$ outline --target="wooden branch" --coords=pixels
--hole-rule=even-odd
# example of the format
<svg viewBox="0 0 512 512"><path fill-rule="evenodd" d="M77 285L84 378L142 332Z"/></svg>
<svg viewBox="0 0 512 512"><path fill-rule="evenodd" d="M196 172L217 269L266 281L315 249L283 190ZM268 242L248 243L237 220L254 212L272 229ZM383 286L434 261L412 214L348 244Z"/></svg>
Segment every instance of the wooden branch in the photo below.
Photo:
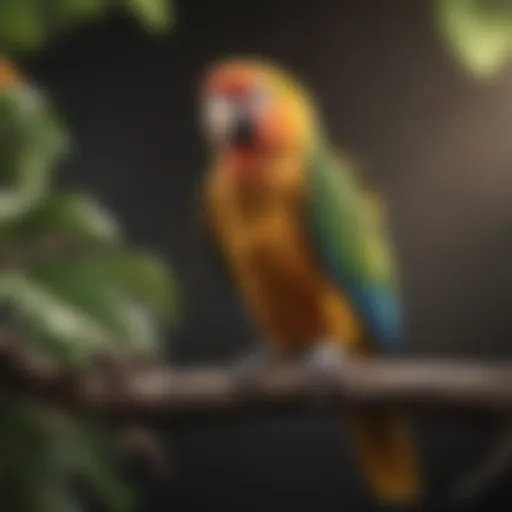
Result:
<svg viewBox="0 0 512 512"><path fill-rule="evenodd" d="M75 413L82 414L113 422L139 422L145 424L173 424L185 421L224 420L252 412L264 413L292 411L310 407L316 403L339 407L348 406L403 407L409 410L423 410L434 409L461 413L512 414L512 365L501 363L397 360L347 361L339 375L327 376L321 385L314 386L310 376L300 364L286 364L267 369L249 382L242 383L231 367L175 368L168 366L126 367L115 376L110 372L93 368L72 373L62 371L27 350L22 350L22 345L6 335L0 343L0 381L5 393L47 402Z"/></svg>

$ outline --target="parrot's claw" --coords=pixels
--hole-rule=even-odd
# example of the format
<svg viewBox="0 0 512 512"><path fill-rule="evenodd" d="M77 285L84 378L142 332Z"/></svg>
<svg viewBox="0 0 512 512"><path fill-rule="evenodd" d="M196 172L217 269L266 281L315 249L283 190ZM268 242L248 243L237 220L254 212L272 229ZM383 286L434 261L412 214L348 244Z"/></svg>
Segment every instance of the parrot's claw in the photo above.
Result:
<svg viewBox="0 0 512 512"><path fill-rule="evenodd" d="M343 369L347 355L338 340L323 340L315 345L315 347L307 354L305 362L306 367L307 377L311 384L311 392L312 398L318 401L325 401L328 395L329 387Z"/></svg>
<svg viewBox="0 0 512 512"><path fill-rule="evenodd" d="M320 370L329 374L338 373L346 358L346 354L340 343L334 340L323 340L314 347L310 354L309 360L313 367L317 368Z"/></svg>

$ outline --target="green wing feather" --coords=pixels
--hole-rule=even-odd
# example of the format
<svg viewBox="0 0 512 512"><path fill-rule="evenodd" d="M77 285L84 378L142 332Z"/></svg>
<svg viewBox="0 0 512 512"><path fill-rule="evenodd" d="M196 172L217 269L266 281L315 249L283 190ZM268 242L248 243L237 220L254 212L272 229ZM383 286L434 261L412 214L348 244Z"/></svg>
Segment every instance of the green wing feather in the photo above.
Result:
<svg viewBox="0 0 512 512"><path fill-rule="evenodd" d="M377 211L371 207L371 200L359 184L354 170L347 161L335 159L332 152L321 145L313 155L307 169L306 204L306 222L311 241L324 271L340 290L347 296L373 340L386 349L394 348L401 337L401 311L398 294L396 274L390 245L384 234L384 227Z"/></svg>

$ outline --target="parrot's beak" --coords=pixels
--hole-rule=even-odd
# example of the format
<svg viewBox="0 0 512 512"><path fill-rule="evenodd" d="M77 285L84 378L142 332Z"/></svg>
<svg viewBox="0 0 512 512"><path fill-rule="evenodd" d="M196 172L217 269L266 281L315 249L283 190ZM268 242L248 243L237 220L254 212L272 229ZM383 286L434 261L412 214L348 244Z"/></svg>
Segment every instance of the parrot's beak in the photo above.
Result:
<svg viewBox="0 0 512 512"><path fill-rule="evenodd" d="M256 138L256 130L254 121L249 114L245 114L239 113L236 117L230 131L230 141L232 146L239 148L245 148L251 146L254 142Z"/></svg>
<svg viewBox="0 0 512 512"><path fill-rule="evenodd" d="M246 148L251 146L255 141L257 137L256 121L249 111L228 100L216 98L207 98L202 107L202 122L204 131L207 139L216 147L223 146L221 147L230 146L236 148Z"/></svg>

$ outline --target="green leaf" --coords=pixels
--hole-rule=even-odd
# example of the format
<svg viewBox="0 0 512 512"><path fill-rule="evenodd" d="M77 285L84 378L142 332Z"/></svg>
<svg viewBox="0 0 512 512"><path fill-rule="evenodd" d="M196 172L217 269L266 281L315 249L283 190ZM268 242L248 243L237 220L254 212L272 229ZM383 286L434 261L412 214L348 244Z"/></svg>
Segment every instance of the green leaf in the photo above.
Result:
<svg viewBox="0 0 512 512"><path fill-rule="evenodd" d="M29 235L36 236L53 235L58 237L76 239L93 242L104 242L113 243L121 239L121 229L114 217L95 200L84 195L68 193L50 196L17 222L10 227L9 231L10 235L25 236Z"/></svg>
<svg viewBox="0 0 512 512"><path fill-rule="evenodd" d="M42 337L44 341L53 341L55 345L55 355L65 355L74 359L83 359L100 349L108 346L111 339L110 333L100 321L76 305L67 301L54 290L51 283L30 276L12 274L0 277L0 296L7 305L14 309L17 321L28 331Z"/></svg>
<svg viewBox="0 0 512 512"><path fill-rule="evenodd" d="M85 358L102 348L118 349L125 348L146 353L157 348L158 334L156 316L148 304L144 304L144 298L132 297L125 292L118 276L111 274L94 258L77 260L51 260L33 265L18 275L10 274L0 279L0 297L16 311L18 321L25 325L57 357L71 357L78 360Z"/></svg>
<svg viewBox="0 0 512 512"><path fill-rule="evenodd" d="M17 398L10 401L3 401L0 422L0 450L2 454L0 461L0 492L2 508L13 512L24 511L31 512L40 510L43 489L42 482L45 476L55 474L48 443L49 437L47 429L42 425L31 407Z"/></svg>
<svg viewBox="0 0 512 512"><path fill-rule="evenodd" d="M125 0L128 8L141 23L149 30L156 32L161 32L167 29L171 24L173 14L171 0Z"/></svg>
<svg viewBox="0 0 512 512"><path fill-rule="evenodd" d="M103 0L51 0L53 16L53 18L66 24L78 21L90 20L93 19L98 18L105 13L108 3Z"/></svg>
<svg viewBox="0 0 512 512"><path fill-rule="evenodd" d="M67 30L76 26L81 22L99 19L109 12L115 12L117 7L121 5L134 16L149 30L155 32L160 32L168 28L172 20L172 0L120 0L120 2L112 2L108 0L0 0L0 48L18 51L36 50L43 46L44 42L59 34L63 29Z"/></svg>
<svg viewBox="0 0 512 512"><path fill-rule="evenodd" d="M145 303L165 319L176 319L177 313L177 299L175 291L175 282L169 268L157 257L151 253L138 251L140 252L125 252L96 258L95 263L102 271L105 276L111 276L112 279L121 290L137 300Z"/></svg>
<svg viewBox="0 0 512 512"><path fill-rule="evenodd" d="M102 266L100 259L93 257L73 260L54 260L34 265L29 270L27 274L32 281L44 289L51 291L53 295L89 317L99 324L104 331L103 336L105 343L112 347L122 347L144 349L154 348L156 344L155 319L148 308L136 303L134 299L139 298L128 296L121 287L118 277Z"/></svg>
<svg viewBox="0 0 512 512"><path fill-rule="evenodd" d="M74 478L78 478L91 493L92 497L105 505L105 510L113 512L129 511L135 495L123 480L113 461L113 444L108 432L94 426L85 425L70 417L17 400L3 402L0 423L0 492L2 507L11 512L82 512L82 508L72 484Z"/></svg>
<svg viewBox="0 0 512 512"><path fill-rule="evenodd" d="M73 446L75 454L75 471L78 476L83 478L87 486L109 511L116 512L128 512L133 507L135 495L134 491L120 478L119 473L111 462L113 441L103 430L85 425L76 429L76 434L73 440Z"/></svg>
<svg viewBox="0 0 512 512"><path fill-rule="evenodd" d="M67 135L61 128L53 112L45 100L32 88L21 85L13 89L0 91L0 227L23 215L32 208L47 194L55 168L55 165L67 149L68 145Z"/></svg>
<svg viewBox="0 0 512 512"><path fill-rule="evenodd" d="M2 0L0 3L0 44L12 46L13 48L24 50L33 48L41 43L45 35L45 28L41 11L43 4L36 0Z"/></svg>
<svg viewBox="0 0 512 512"><path fill-rule="evenodd" d="M441 31L446 38L454 54L458 58L475 73L483 77L492 76L502 69L508 63L512 62L512 11L509 0L438 0L438 16Z"/></svg>

